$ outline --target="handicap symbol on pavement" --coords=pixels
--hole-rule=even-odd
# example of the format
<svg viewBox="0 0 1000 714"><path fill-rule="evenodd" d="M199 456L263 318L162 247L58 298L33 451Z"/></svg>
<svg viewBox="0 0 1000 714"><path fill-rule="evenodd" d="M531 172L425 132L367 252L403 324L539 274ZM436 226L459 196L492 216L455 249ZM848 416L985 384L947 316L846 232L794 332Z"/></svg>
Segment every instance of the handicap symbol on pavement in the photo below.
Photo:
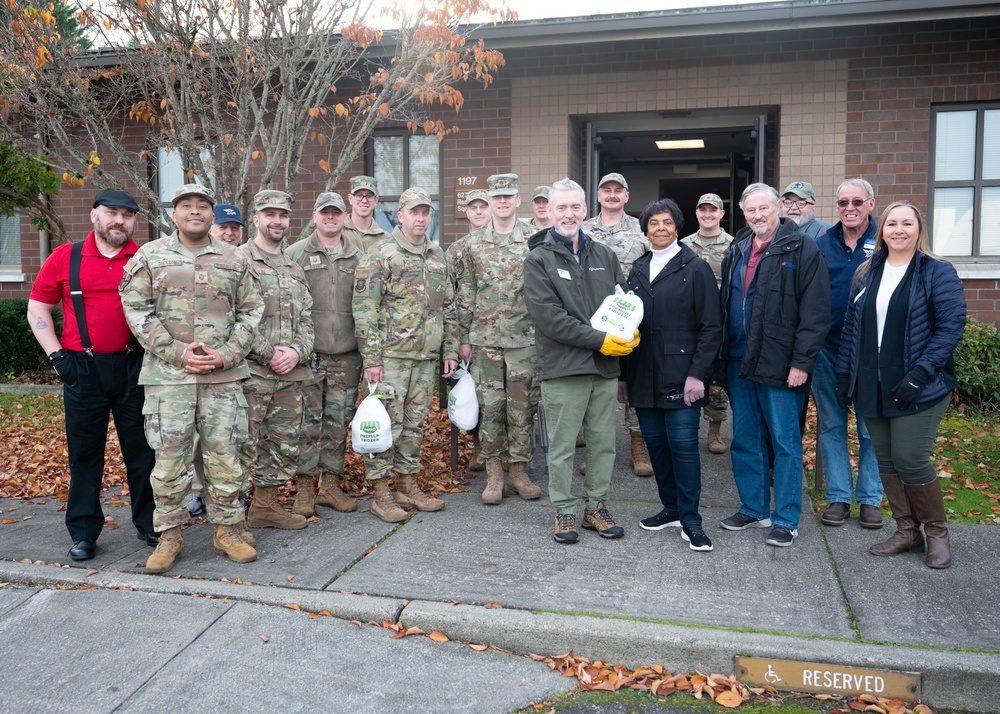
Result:
<svg viewBox="0 0 1000 714"><path fill-rule="evenodd" d="M773 667L770 663L764 677L768 683L773 684L782 681L781 679L773 669Z"/></svg>

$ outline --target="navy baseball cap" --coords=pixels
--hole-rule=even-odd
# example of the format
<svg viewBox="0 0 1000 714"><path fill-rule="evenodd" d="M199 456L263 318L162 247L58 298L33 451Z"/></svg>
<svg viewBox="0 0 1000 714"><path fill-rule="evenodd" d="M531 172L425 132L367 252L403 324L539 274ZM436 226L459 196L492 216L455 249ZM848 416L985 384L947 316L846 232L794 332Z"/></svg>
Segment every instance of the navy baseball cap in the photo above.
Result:
<svg viewBox="0 0 1000 714"><path fill-rule="evenodd" d="M140 209L133 196L128 192L120 189L106 188L98 193L93 203L92 208L96 208L102 205L111 208L123 208L138 214Z"/></svg>
<svg viewBox="0 0 1000 714"><path fill-rule="evenodd" d="M215 224L233 223L237 223L242 226L244 225L241 219L241 213L237 206L230 204L216 204L214 207Z"/></svg>

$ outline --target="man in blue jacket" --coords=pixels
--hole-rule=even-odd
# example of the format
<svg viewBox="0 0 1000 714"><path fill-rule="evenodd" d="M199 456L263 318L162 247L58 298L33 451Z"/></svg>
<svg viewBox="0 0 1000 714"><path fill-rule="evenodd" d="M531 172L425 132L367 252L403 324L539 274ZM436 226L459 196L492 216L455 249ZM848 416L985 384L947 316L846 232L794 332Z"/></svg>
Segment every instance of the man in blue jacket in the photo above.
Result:
<svg viewBox="0 0 1000 714"><path fill-rule="evenodd" d="M840 407L836 398L837 376L835 372L844 320L853 277L858 267L872 255L876 241L877 223L871 214L874 208L874 193L871 184L863 178L846 179L838 188L836 205L840 221L819 236L816 243L826 259L831 289L831 328L816 361L812 390L818 413L819 449L826 482L826 497L829 505L820 517L824 525L837 527L844 524L850 513L850 506L855 497L860 507L859 526L876 530L884 525L879 508L883 499L883 487L879 476L877 462L866 427L859 416L856 421L859 446L859 461L856 485L852 486L852 472L847 435L848 412Z"/></svg>
<svg viewBox="0 0 1000 714"><path fill-rule="evenodd" d="M802 502L802 446L799 416L809 392L809 378L830 325L830 288L825 262L814 241L801 233L790 219L780 216L778 194L772 187L757 182L745 188L740 203L748 225L739 232L724 256L720 297L723 315L722 359L728 360L727 386L734 419L734 436L731 448L734 476L741 499L740 511L720 522L725 530L772 527L766 543L780 547L789 546L796 537ZM767 439L770 432L774 451L774 509L771 513Z"/></svg>

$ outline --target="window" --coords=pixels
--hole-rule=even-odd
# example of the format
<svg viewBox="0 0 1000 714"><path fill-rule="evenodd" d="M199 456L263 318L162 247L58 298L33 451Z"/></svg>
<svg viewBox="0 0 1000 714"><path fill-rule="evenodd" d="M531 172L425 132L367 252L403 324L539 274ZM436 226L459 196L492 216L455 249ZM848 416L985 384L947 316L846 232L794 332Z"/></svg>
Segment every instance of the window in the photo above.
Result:
<svg viewBox="0 0 1000 714"><path fill-rule="evenodd" d="M16 212L13 216L0 216L0 281L10 281L19 282L25 278L21 272L21 232L20 228L21 218Z"/></svg>
<svg viewBox="0 0 1000 714"><path fill-rule="evenodd" d="M930 196L931 212L931 233L934 251L944 257L1000 260L1000 103L937 106L933 108L933 135Z"/></svg>
<svg viewBox="0 0 1000 714"><path fill-rule="evenodd" d="M391 231L398 223L397 215L399 195L409 187L419 186L429 193L433 202L431 222L427 234L434 242L441 243L441 164L440 143L436 136L421 136L402 133L377 135L371 140L369 156L373 168L372 175L376 178L379 189L379 201L375 214L376 221L384 230Z"/></svg>
<svg viewBox="0 0 1000 714"><path fill-rule="evenodd" d="M180 152L172 148L160 147L157 154L157 186L161 209L164 213L164 220L169 221L169 215L172 209L172 198L175 190L190 182L202 183L195 178L189 181ZM207 166L214 169L213 148L209 146L201 150L202 159ZM209 183L215 188L214 171Z"/></svg>

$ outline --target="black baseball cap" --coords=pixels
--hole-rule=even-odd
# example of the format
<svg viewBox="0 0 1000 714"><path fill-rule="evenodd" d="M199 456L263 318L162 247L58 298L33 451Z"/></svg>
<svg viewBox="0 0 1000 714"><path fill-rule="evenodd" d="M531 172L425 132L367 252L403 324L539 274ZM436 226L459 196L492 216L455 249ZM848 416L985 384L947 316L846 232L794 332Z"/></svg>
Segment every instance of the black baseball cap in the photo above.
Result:
<svg viewBox="0 0 1000 714"><path fill-rule="evenodd" d="M92 208L96 208L101 205L111 208L123 208L138 214L140 208L134 198L129 192L119 189L107 188L99 192L94 201Z"/></svg>

